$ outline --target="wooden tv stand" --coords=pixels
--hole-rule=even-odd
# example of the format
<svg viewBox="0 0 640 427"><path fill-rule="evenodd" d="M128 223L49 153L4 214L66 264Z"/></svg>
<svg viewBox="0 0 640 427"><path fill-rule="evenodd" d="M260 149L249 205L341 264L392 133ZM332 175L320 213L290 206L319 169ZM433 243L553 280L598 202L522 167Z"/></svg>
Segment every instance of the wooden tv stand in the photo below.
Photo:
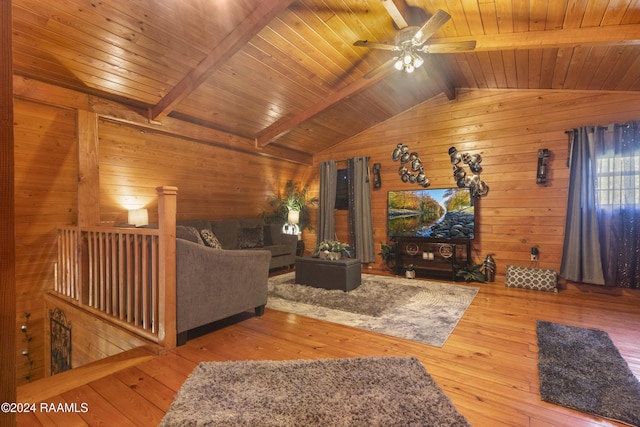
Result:
<svg viewBox="0 0 640 427"><path fill-rule="evenodd" d="M404 275L406 265L413 264L416 272L415 276L437 278L456 281L461 279L456 275L460 266L468 266L471 262L471 249L472 241L467 239L443 239L411 237L396 237L392 239L396 245L396 274Z"/></svg>

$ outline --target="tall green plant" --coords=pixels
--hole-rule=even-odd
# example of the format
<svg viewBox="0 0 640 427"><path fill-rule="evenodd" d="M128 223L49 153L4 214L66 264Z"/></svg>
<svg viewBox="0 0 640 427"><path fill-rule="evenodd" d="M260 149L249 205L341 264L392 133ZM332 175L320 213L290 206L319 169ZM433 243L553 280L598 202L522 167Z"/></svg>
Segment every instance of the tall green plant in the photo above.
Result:
<svg viewBox="0 0 640 427"><path fill-rule="evenodd" d="M269 203L273 211L263 213L264 220L268 223L286 224L289 210L296 210L300 212L299 226L301 230L312 230L310 223L310 217L308 207L312 205L317 205L319 199L316 197L308 198L308 185L301 187L299 183L295 183L291 180L288 180L285 185L284 190L275 195L270 198Z"/></svg>

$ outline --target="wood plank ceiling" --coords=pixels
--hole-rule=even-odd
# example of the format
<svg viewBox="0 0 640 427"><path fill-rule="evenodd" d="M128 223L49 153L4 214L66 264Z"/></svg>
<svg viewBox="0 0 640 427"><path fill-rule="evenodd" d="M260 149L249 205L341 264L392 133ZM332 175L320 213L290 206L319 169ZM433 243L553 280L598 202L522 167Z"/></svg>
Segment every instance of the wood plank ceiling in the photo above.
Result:
<svg viewBox="0 0 640 427"><path fill-rule="evenodd" d="M169 115L256 142L256 148L296 161L309 161L314 153L324 150L363 130L443 93L453 99L456 88L564 89L640 91L640 0L405 0L221 0L13 0L14 73L128 104L153 122L160 122ZM352 46L357 39L393 44L399 15L411 25L420 25L440 8L453 16L428 42L477 40L474 52L427 54L426 64L410 75L387 66L371 78L363 77L393 57L393 52Z"/></svg>

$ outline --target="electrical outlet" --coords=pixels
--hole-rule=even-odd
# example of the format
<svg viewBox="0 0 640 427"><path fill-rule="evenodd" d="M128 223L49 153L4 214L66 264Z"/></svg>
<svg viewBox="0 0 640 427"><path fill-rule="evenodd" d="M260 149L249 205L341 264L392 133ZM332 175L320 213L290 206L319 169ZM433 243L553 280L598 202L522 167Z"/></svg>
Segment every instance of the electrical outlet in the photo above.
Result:
<svg viewBox="0 0 640 427"><path fill-rule="evenodd" d="M530 257L531 261L538 261L539 251L537 247L532 247L531 249L531 253Z"/></svg>

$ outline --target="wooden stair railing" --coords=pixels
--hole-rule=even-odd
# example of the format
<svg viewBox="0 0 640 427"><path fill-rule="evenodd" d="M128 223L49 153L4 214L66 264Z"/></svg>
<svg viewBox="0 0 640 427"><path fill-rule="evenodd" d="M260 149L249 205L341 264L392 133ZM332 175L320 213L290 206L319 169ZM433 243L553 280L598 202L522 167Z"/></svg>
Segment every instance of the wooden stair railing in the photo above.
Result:
<svg viewBox="0 0 640 427"><path fill-rule="evenodd" d="M58 258L55 274L54 292L65 297L72 303L80 306L97 316L120 326L167 349L175 348L176 342L176 329L175 240L177 187L158 187L158 228L76 227L58 227Z"/></svg>

